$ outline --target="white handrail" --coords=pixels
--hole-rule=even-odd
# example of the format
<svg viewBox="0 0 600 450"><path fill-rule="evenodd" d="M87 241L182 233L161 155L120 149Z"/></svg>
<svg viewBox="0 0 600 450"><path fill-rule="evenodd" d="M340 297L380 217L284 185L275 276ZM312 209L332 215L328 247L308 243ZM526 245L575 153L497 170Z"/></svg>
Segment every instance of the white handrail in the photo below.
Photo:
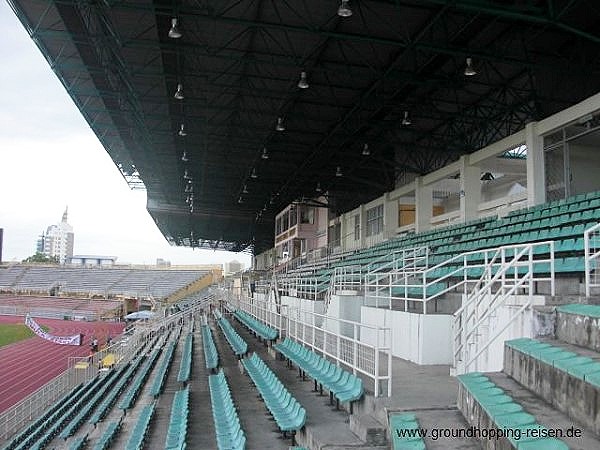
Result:
<svg viewBox="0 0 600 450"><path fill-rule="evenodd" d="M288 307L279 315L272 312L272 317L276 317L285 324L285 335L336 361L338 365L342 364L350 368L353 372L362 374L374 382L374 396L381 396L381 384L386 383L386 396L391 396L392 384L392 354L391 349L392 339L391 328L365 324L348 320L331 317L298 308ZM275 326L273 322L269 323L268 315L261 317L262 312L269 311L269 305L265 301L254 299L251 303L244 300L239 301L240 308L250 313L259 320L268 325ZM370 335L373 344L366 341L363 335ZM387 364L380 364L382 356L387 358Z"/></svg>
<svg viewBox="0 0 600 450"><path fill-rule="evenodd" d="M534 266L541 262L547 264L548 260L533 260L536 247L550 245L550 269L551 291L554 296L554 241L542 242L501 247L491 256L474 288L462 305L454 314L453 331L453 347L454 369L457 374L469 371L472 364L477 362L479 357L500 337L505 330L533 304L533 282L546 278L535 278ZM512 314L505 323L483 342L481 340L482 333L479 328L491 326L489 322L499 308L505 305L507 300L517 295L519 288L525 289L528 295L525 302L516 313ZM470 354L467 344L475 344L474 355ZM526 268L525 272L519 273L520 268ZM512 251L507 254L507 249Z"/></svg>
<svg viewBox="0 0 600 450"><path fill-rule="evenodd" d="M527 244L514 244L484 249L475 250L459 254L424 270L413 270L409 268L397 274L396 279L390 276L387 284L380 284L376 278L374 284L367 281L366 290L370 291L369 296L374 292L376 298L378 292L385 292L381 297L387 299L391 309L393 301L403 301L405 310L408 310L408 302L420 302L423 306L423 314L427 313L426 304L452 291L461 291L467 295L469 286L477 283L469 272L475 270L483 270L489 263L498 249L515 250L528 246L540 247L548 245L551 256L546 259L535 259L533 264L544 264L549 263L551 267L551 275L547 277L535 277L535 281L549 281L551 285L551 296L555 293L554 272L554 241L545 241ZM428 293L430 287L435 287L434 292ZM473 260L484 260L475 264Z"/></svg>
<svg viewBox="0 0 600 450"><path fill-rule="evenodd" d="M599 223L589 228L584 231L584 251L585 273L585 283L586 297L590 297L592 287L600 287L600 283L596 282L597 278L596 271L598 267L598 261L600 258L600 248L596 248L596 239L600 238L600 233L595 232L600 228L600 223ZM593 269L595 276L594 282L593 283L591 277ZM594 244L592 249L591 247L590 240Z"/></svg>

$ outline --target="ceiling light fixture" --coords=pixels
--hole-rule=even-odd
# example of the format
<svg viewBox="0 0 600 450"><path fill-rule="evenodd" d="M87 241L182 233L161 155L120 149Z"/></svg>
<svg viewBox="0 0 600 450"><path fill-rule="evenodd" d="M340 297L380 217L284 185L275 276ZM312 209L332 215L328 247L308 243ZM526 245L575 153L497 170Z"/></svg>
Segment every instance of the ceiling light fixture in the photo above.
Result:
<svg viewBox="0 0 600 450"><path fill-rule="evenodd" d="M171 23L171 27L168 33L168 37L175 39L181 38L183 36L182 35L178 28L178 19L176 18L172 18Z"/></svg>
<svg viewBox="0 0 600 450"><path fill-rule="evenodd" d="M277 122L275 129L280 132L285 131L285 128L283 124L283 119L282 117L278 117Z"/></svg>
<svg viewBox="0 0 600 450"><path fill-rule="evenodd" d="M401 124L404 126L408 126L412 124L412 122L409 116L409 112L408 111L404 111L404 115Z"/></svg>
<svg viewBox="0 0 600 450"><path fill-rule="evenodd" d="M478 72L476 70L473 65L472 58L468 57L466 59L466 65L464 71L464 75L467 76L472 76L477 75Z"/></svg>
<svg viewBox="0 0 600 450"><path fill-rule="evenodd" d="M342 177L343 175L342 171L341 166L337 166L336 169L336 171L335 176L338 177Z"/></svg>
<svg viewBox="0 0 600 450"><path fill-rule="evenodd" d="M300 79L297 86L301 89L305 89L309 88L309 84L307 80L307 73L304 71L302 71L300 75Z"/></svg>
<svg viewBox="0 0 600 450"><path fill-rule="evenodd" d="M247 186L248 185L244 184L242 192L242 194L248 194Z"/></svg>
<svg viewBox="0 0 600 450"><path fill-rule="evenodd" d="M191 179L191 178L188 173L187 169L185 169L184 172L183 178L186 180Z"/></svg>
<svg viewBox="0 0 600 450"><path fill-rule="evenodd" d="M184 98L183 92L182 85L180 82L177 86L177 89L174 95L174 98L179 100L183 100Z"/></svg>
<svg viewBox="0 0 600 450"><path fill-rule="evenodd" d="M180 131L179 129L178 135L183 137L187 135L187 133L186 133L184 128L184 124L181 124L180 127Z"/></svg>
<svg viewBox="0 0 600 450"><path fill-rule="evenodd" d="M490 172L484 172L480 178L481 181L492 181L495 179L494 175Z"/></svg>
<svg viewBox="0 0 600 450"><path fill-rule="evenodd" d="M349 0L341 0L341 2L337 12L338 16L343 17L348 17L352 16L352 11L349 6Z"/></svg>
<svg viewBox="0 0 600 450"><path fill-rule="evenodd" d="M188 158L185 150L184 150L182 155L181 157L181 161L186 162L188 162Z"/></svg>
<svg viewBox="0 0 600 450"><path fill-rule="evenodd" d="M364 156L369 156L371 154L369 146L366 142L363 147L362 154Z"/></svg>
<svg viewBox="0 0 600 450"><path fill-rule="evenodd" d="M266 147L264 147L263 150L261 157L264 161L265 160L269 159L269 155Z"/></svg>
<svg viewBox="0 0 600 450"><path fill-rule="evenodd" d="M243 198L240 196L238 199L238 204L244 203L243 202Z"/></svg>
<svg viewBox="0 0 600 450"><path fill-rule="evenodd" d="M258 174L257 173L256 168L253 168L250 176L253 180L254 179L258 178Z"/></svg>

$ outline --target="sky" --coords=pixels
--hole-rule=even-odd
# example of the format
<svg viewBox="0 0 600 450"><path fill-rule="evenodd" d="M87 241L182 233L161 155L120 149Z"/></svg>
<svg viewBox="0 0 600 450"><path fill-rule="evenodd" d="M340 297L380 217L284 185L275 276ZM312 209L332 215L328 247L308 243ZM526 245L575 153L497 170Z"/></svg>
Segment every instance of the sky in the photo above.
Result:
<svg viewBox="0 0 600 450"><path fill-rule="evenodd" d="M247 268L250 264L250 255L243 253L202 250L170 246L158 229L146 210L146 192L131 190L32 40L6 2L0 0L0 29L4 30L0 46L0 201L0 228L4 228L3 262L19 261L35 253L37 237L50 225L60 222L63 212L68 204L68 222L73 226L75 235L74 254L118 256L117 263L154 264L157 258L168 260L173 264L216 264L234 260L242 262Z"/></svg>

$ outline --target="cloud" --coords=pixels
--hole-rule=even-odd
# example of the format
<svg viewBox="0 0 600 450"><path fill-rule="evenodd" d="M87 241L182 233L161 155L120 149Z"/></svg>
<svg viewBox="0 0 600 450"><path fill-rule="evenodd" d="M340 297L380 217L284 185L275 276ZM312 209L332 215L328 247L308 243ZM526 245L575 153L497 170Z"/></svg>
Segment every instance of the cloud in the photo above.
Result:
<svg viewBox="0 0 600 450"><path fill-rule="evenodd" d="M0 1L0 27L3 31L3 43L0 47L0 59L5 62L0 73L0 227L5 228L3 260L21 260L34 253L37 236L50 225L59 221L66 205L69 205L69 220L75 231L75 253L118 256L120 262L143 263L152 264L157 257L169 260L174 264L220 263L236 259L249 266L250 255L196 250L171 247L160 233L145 208L146 200L145 193L130 190L112 161L91 130L40 52L7 4Z"/></svg>

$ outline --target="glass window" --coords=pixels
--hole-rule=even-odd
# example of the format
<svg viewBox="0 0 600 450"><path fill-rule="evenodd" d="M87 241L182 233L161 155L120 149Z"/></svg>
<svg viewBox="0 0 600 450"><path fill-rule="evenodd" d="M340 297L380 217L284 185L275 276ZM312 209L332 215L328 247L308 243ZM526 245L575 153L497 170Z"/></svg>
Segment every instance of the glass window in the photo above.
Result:
<svg viewBox="0 0 600 450"><path fill-rule="evenodd" d="M366 226L366 236L373 236L383 232L383 203L366 211L366 217L367 221Z"/></svg>
<svg viewBox="0 0 600 450"><path fill-rule="evenodd" d="M296 206L292 206L290 210L289 217L289 224L290 228L296 225L297 223L297 208Z"/></svg>
<svg viewBox="0 0 600 450"><path fill-rule="evenodd" d="M354 239L355 241L360 240L360 215L356 215L354 218Z"/></svg>
<svg viewBox="0 0 600 450"><path fill-rule="evenodd" d="M300 223L307 224L314 224L314 216L315 212L314 208L310 207L302 207L300 211L301 211L300 216Z"/></svg>
<svg viewBox="0 0 600 450"><path fill-rule="evenodd" d="M285 212L283 216L282 228L282 232L287 230L289 227L289 212Z"/></svg>

